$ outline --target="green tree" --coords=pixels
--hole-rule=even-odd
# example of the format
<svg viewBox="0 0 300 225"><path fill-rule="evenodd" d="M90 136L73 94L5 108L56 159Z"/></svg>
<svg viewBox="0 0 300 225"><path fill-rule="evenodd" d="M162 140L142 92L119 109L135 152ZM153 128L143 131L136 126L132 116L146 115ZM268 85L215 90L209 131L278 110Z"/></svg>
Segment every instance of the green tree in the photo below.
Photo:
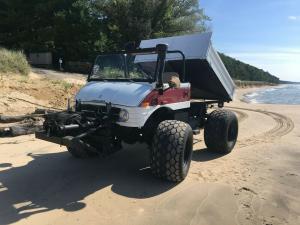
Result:
<svg viewBox="0 0 300 225"><path fill-rule="evenodd" d="M27 50L42 50L49 49L54 47L54 43L53 41L54 37L53 20L53 12L56 6L59 1L57 0L48 1L38 0L30 0L26 1L18 0L0 0L0 44L10 48L22 49Z"/></svg>
<svg viewBox="0 0 300 225"><path fill-rule="evenodd" d="M134 41L138 42L143 39L204 31L206 30L205 22L209 19L199 7L198 0L25 0L0 0L0 45L10 48L26 50L27 51L50 51L61 54L68 60L79 60L91 58L92 52L107 50L105 51L123 48L124 44L129 41Z"/></svg>
<svg viewBox="0 0 300 225"><path fill-rule="evenodd" d="M93 2L84 0L71 0L67 1L65 6L61 6L61 8L54 13L54 32L55 30L54 41L56 50L63 52L63 55L68 58L74 60L87 60L89 57L91 52L100 51L104 50L106 46L106 40L105 36L102 31L103 29L103 25L100 20L93 7Z"/></svg>
<svg viewBox="0 0 300 225"><path fill-rule="evenodd" d="M109 47L122 48L124 44L129 41L133 41L138 42L143 39L153 38L167 36L205 31L206 29L205 22L210 19L204 15L203 10L199 8L198 0L112 0L95 0L95 6L98 11L102 15L101 20L105 27L107 36L110 42Z"/></svg>
<svg viewBox="0 0 300 225"><path fill-rule="evenodd" d="M74 59L87 58L89 51L95 51L104 49L104 43L102 39L101 28L101 24L98 18L93 13L92 1L82 0L31 0L27 1L17 0L0 0L0 44L9 48L22 49L28 51L50 51L55 52L60 51L65 55Z"/></svg>
<svg viewBox="0 0 300 225"><path fill-rule="evenodd" d="M270 74L270 73L257 68L248 64L246 64L240 61L225 55L226 54L219 53L219 54L227 69L232 78L237 80L252 81L261 81L273 83L279 83L279 78Z"/></svg>

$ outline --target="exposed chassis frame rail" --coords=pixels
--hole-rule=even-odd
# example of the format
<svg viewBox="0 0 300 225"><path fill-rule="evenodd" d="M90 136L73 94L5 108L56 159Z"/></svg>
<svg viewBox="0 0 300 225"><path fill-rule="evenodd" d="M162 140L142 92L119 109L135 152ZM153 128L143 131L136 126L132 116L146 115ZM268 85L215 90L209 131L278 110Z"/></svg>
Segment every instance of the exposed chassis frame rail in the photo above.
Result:
<svg viewBox="0 0 300 225"><path fill-rule="evenodd" d="M35 136L38 140L39 139L50 142L58 144L62 146L70 146L72 141L75 137L71 136L60 137L54 136L48 136L44 130L43 131L39 131L35 132Z"/></svg>

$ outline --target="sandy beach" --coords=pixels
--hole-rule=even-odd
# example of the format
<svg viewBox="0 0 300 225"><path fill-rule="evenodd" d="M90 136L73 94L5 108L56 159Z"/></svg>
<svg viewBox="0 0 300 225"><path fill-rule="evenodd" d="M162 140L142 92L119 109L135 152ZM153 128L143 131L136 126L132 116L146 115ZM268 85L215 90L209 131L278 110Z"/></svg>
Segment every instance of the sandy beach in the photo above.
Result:
<svg viewBox="0 0 300 225"><path fill-rule="evenodd" d="M181 183L176 185L153 178L149 170L148 151L144 145L125 146L124 150L106 158L78 160L71 157L64 147L35 139L33 135L0 139L0 224L126 224L130 225L139 224L167 224L178 225L187 224L232 225L237 224L244 225L257 224L262 225L300 224L300 105L270 105L245 103L240 101L243 94L253 91L255 89L238 89L234 103L226 104L226 108L233 110L238 115L240 128L238 142L232 153L225 156L208 152L205 147L202 133L196 137L191 167L188 177Z"/></svg>

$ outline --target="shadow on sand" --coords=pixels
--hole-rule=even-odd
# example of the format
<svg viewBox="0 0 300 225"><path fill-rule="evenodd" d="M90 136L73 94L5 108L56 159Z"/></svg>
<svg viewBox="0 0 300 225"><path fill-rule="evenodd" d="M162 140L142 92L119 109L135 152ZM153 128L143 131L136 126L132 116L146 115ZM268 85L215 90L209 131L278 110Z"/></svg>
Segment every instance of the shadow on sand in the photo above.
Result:
<svg viewBox="0 0 300 225"><path fill-rule="evenodd" d="M34 214L50 211L56 209L62 209L66 211L76 211L86 207L85 203L81 202L84 198L97 191L109 186L114 193L131 198L147 198L155 196L167 191L177 184L162 181L153 177L148 166L149 153L146 147L142 145L136 145L131 147L127 146L124 150L117 153L106 158L78 159L72 158L66 150L58 153L38 154L28 154L33 159L28 164L20 167L14 167L9 163L4 163L0 164L2 168L9 167L5 170L0 172L0 224L7 224L15 222ZM193 151L193 161L203 162L222 157L222 155L209 152L206 148Z"/></svg>
<svg viewBox="0 0 300 225"><path fill-rule="evenodd" d="M0 172L0 224L7 224L15 222L34 214L49 211L55 209L62 209L68 211L76 211L85 207L85 203L79 202L87 196L108 186L112 186L111 188L113 192L130 198L148 198L162 193L172 188L175 184L162 181L152 177L151 173L148 167L148 150L143 146L138 145L119 152L106 158L85 159L83 160L72 158L69 153L65 151L58 153L41 154L41 155L31 154L32 160L27 165L19 167L12 167Z"/></svg>
<svg viewBox="0 0 300 225"><path fill-rule="evenodd" d="M194 161L201 162L210 161L224 156L224 154L216 153L210 151L206 148L202 148L204 149L198 149L193 151L193 155L192 160Z"/></svg>

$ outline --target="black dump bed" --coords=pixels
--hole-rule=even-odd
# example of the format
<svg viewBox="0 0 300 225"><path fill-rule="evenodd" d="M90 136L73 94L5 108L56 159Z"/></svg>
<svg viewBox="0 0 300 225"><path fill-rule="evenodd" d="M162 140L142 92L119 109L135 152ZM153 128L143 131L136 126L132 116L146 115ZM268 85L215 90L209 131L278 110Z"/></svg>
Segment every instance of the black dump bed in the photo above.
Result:
<svg viewBox="0 0 300 225"><path fill-rule="evenodd" d="M185 54L186 60L186 78L191 83L192 91L192 98L197 99L231 101L233 97L235 86L229 74L217 52L213 49L211 42L212 33L207 33L188 35L163 38L147 40L143 40L140 45L141 48L155 47L158 44L168 44L168 50L180 50ZM177 54L167 55L167 60L175 63L177 62L181 64L182 57Z"/></svg>

